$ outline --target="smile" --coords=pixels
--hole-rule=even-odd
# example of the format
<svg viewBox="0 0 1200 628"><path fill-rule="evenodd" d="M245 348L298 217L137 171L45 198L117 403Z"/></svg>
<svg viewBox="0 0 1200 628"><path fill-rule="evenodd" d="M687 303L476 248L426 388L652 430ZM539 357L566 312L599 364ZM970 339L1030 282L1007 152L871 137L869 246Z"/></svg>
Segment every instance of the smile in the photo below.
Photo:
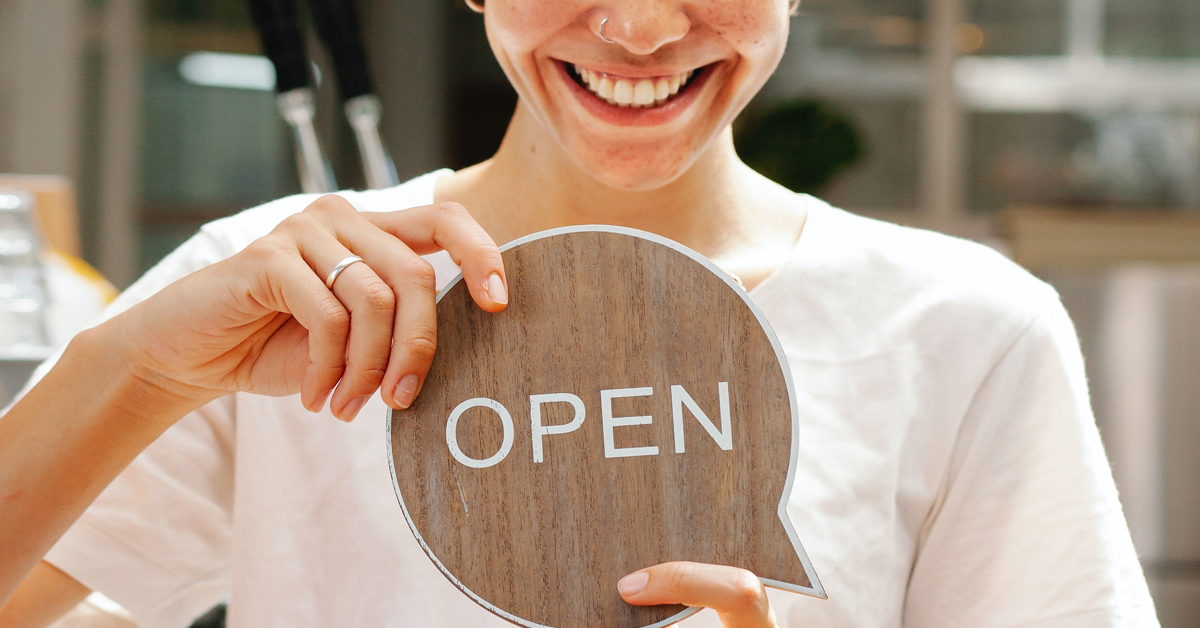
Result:
<svg viewBox="0 0 1200 628"><path fill-rule="evenodd" d="M613 105L631 108L652 108L668 103L682 93L696 74L704 69L690 70L669 76L646 78L628 78L595 71L575 64L567 64L571 76L583 87L599 98Z"/></svg>

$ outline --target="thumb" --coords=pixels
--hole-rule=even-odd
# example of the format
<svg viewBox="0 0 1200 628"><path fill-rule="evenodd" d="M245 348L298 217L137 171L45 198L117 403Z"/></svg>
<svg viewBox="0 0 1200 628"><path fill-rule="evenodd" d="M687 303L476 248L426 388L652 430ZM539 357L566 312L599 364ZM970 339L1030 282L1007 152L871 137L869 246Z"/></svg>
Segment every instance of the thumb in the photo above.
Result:
<svg viewBox="0 0 1200 628"><path fill-rule="evenodd" d="M731 628L776 628L777 624L763 585L753 573L739 568L689 562L669 562L635 572L621 579L618 584L618 591L626 602L636 605L680 604L689 606L710 608L716 611L724 626Z"/></svg>

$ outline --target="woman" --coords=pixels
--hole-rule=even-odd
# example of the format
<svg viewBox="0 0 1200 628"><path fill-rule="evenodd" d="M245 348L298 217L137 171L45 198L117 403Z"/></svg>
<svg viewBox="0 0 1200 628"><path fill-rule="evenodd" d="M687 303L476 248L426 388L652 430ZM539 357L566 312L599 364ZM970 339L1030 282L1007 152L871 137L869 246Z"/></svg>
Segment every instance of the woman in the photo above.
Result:
<svg viewBox="0 0 1200 628"><path fill-rule="evenodd" d="M460 266L477 305L494 313L507 304L507 284L496 244L557 225L609 223L647 230L681 242L740 276L782 341L803 407L801 461L790 511L830 600L766 592L750 573L727 567L678 563L649 567L613 584L630 604L679 603L713 608L729 627L832 625L1144 626L1157 624L1091 416L1075 334L1053 291L982 246L855 217L768 182L739 162L729 125L774 70L787 40L788 0L491 0L481 7L493 51L521 98L504 141L494 158L458 173L435 172L390 190L281 200L207 226L124 294L111 321L80 335L42 382L1 422L3 508L4 564L27 570L122 466L149 445L30 574L0 618L6 626L41 625L95 587L128 607L144 627L181 625L232 590L231 625L502 625L452 588L421 553L398 515L380 448L384 405L404 409L418 393L435 348L435 292ZM300 411L322 412L325 401L344 426Z"/></svg>

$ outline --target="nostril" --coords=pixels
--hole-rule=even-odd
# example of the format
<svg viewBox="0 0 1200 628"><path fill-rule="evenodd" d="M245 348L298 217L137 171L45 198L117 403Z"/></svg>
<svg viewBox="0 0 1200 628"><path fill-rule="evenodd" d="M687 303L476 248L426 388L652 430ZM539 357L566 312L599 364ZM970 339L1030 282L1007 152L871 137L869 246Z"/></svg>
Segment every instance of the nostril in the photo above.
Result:
<svg viewBox="0 0 1200 628"><path fill-rule="evenodd" d="M599 24L605 22L603 35L605 40L620 46L637 55L650 55L667 45L682 39L690 32L691 20L683 11L673 10L669 15L650 10L647 14L627 15L596 15L590 20L593 33L599 34ZM648 2L643 5L651 10L656 3Z"/></svg>

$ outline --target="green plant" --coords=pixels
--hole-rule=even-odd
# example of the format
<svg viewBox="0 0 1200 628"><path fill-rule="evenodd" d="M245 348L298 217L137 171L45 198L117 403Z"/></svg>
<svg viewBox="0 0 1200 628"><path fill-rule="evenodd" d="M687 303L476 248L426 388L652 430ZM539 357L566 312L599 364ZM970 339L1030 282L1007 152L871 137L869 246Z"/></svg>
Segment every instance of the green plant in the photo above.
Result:
<svg viewBox="0 0 1200 628"><path fill-rule="evenodd" d="M811 99L787 101L758 114L750 113L739 126L735 135L735 143L739 154L746 163L765 176L797 192L818 193L838 175L859 161L865 153L865 143L854 121L827 103Z"/></svg>

